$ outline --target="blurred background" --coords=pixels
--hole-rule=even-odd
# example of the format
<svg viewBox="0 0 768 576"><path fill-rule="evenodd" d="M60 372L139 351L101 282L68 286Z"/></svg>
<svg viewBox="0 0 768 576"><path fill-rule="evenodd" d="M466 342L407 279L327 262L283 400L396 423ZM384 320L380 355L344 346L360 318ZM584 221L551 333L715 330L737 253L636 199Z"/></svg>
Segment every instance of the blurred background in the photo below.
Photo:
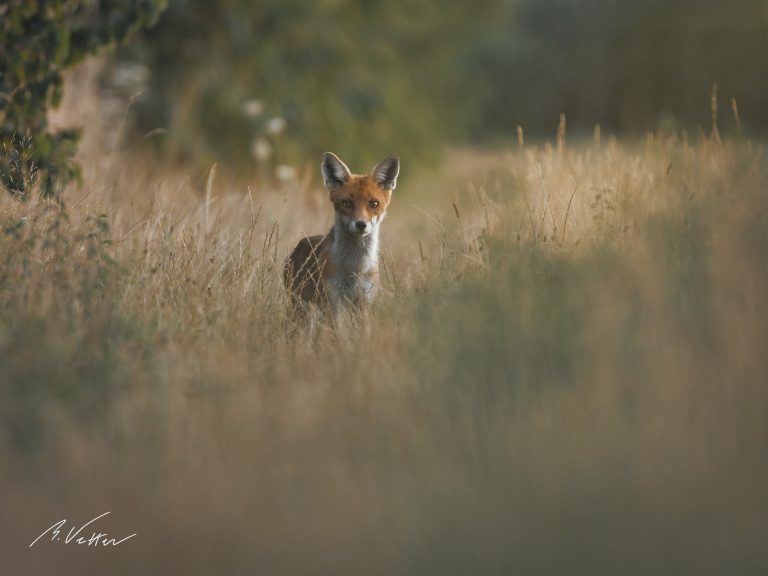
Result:
<svg viewBox="0 0 768 576"><path fill-rule="evenodd" d="M768 0L0 0L0 185L0 250L0 574L438 574L673 574L763 576L768 565L768 322L768 159L763 146L768 128ZM359 173L392 151L401 154L404 168L381 235L381 291L369 315L338 321L316 314L306 326L289 314L282 278L282 262L302 236L328 230L334 217L318 173L320 153L330 148ZM115 537L139 534L117 549L99 550L34 538L58 519L76 527L109 510L97 527Z"/></svg>
<svg viewBox="0 0 768 576"><path fill-rule="evenodd" d="M227 1L171 0L159 23L112 56L103 83L128 98L140 92L128 116L128 127L135 138L147 135L152 155L205 167L218 160L239 171L293 166L333 148L352 164L369 163L393 149L413 160L433 161L444 145L516 143L516 126L523 126L526 136L554 136L560 113L566 113L570 135L589 134L599 122L604 134L632 136L658 130L695 132L710 125L710 90L717 82L723 106L736 100L746 128L754 136L768 131L768 3L763 0L479 0L475 2L423 0L231 0Z"/></svg>

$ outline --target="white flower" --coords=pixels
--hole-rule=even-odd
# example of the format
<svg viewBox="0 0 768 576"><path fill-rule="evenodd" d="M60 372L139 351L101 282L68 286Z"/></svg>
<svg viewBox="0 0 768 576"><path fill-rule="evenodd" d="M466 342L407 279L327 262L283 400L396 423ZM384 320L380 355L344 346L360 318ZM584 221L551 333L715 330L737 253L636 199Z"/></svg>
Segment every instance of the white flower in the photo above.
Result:
<svg viewBox="0 0 768 576"><path fill-rule="evenodd" d="M269 120L266 124L265 128L267 133L273 135L281 133L285 129L286 123L285 119L281 117L274 117Z"/></svg>
<svg viewBox="0 0 768 576"><path fill-rule="evenodd" d="M253 141L251 145L251 152L253 157L258 161L262 162L267 160L271 157L272 153L272 147L269 142L262 138L258 138Z"/></svg>
<svg viewBox="0 0 768 576"><path fill-rule="evenodd" d="M264 104L261 100L257 99L252 99L247 101L242 104L241 109L243 115L249 118L254 118L259 116L263 113L264 109Z"/></svg>
<svg viewBox="0 0 768 576"><path fill-rule="evenodd" d="M292 166L286 165L278 165L275 170L275 174L278 179L282 181L290 181L295 180L297 173L296 169Z"/></svg>

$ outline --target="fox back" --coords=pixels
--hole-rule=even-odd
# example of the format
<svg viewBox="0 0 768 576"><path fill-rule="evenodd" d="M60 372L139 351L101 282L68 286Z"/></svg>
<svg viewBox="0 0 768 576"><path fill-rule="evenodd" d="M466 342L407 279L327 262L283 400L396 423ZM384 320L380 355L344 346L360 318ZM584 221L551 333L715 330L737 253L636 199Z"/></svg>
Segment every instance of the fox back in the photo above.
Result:
<svg viewBox="0 0 768 576"><path fill-rule="evenodd" d="M392 154L375 166L368 175L355 175L335 154L328 152L323 155L321 166L322 176L336 215L334 225L327 234L305 237L299 242L286 261L284 268L284 280L294 305L308 302L331 306L334 310L341 305L350 303L360 307L373 301L376 293L378 277L379 231L399 175L399 158Z"/></svg>

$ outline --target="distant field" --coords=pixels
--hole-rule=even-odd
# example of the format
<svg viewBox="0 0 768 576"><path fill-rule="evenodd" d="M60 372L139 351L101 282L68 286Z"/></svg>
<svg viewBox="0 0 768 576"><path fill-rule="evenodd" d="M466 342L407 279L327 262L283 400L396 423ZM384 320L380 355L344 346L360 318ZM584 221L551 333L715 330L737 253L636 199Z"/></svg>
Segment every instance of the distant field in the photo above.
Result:
<svg viewBox="0 0 768 576"><path fill-rule="evenodd" d="M145 176L141 166L120 162L66 195L66 206L0 199L0 527L0 557L9 574L509 574L762 574L768 564L768 161L762 147L748 143L650 138L644 143L514 148L502 153L452 152L436 173L409 174L407 157L384 229L384 291L368 317L308 330L289 321L279 274L283 258L302 234L325 231L333 214L316 175L274 187L220 182L212 173L205 191L195 190L182 176ZM113 515L101 526L114 533L137 532L136 538L113 550L80 549L51 542L29 543L58 518L84 522L109 509Z"/></svg>

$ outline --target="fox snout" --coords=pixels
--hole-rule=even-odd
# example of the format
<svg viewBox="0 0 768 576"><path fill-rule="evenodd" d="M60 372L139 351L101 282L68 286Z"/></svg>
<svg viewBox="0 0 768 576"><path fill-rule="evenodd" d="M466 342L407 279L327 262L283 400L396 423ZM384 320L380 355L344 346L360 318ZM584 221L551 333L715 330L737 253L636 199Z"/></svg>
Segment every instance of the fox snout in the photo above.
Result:
<svg viewBox="0 0 768 576"><path fill-rule="evenodd" d="M342 220L346 220L345 225L349 233L361 236L366 236L372 232L376 224L376 219L354 218L342 218Z"/></svg>

